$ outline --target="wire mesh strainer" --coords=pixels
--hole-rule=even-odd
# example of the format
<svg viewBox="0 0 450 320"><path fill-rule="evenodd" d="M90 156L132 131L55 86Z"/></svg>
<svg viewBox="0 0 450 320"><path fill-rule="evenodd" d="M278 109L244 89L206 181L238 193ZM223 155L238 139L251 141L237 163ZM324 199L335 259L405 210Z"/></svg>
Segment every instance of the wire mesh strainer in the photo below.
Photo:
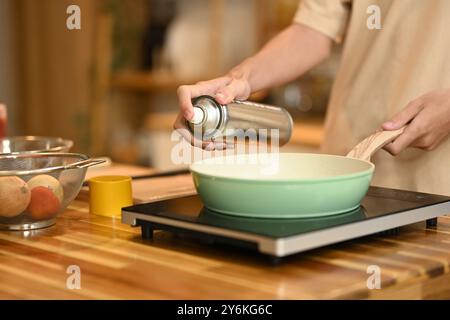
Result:
<svg viewBox="0 0 450 320"><path fill-rule="evenodd" d="M78 195L84 180L86 173L88 167L104 162L104 160L98 159L89 159L86 155L70 153L34 153L32 154L0 155L0 228L14 230L34 229L36 226L40 227L53 224L55 216L64 210L73 199ZM56 179L59 183L58 188L61 187L63 196L58 209L53 215L40 219L34 215L30 215L29 208L19 212L8 212L6 202L12 198L13 194L8 195L8 192L14 192L9 178L14 177L14 181L18 181L23 182L23 187L28 189L28 182L33 178L38 176L52 180Z"/></svg>
<svg viewBox="0 0 450 320"><path fill-rule="evenodd" d="M57 137L24 136L16 136L10 137L0 138L0 155L13 154L28 153L51 152L58 152L67 153L73 145L73 141Z"/></svg>

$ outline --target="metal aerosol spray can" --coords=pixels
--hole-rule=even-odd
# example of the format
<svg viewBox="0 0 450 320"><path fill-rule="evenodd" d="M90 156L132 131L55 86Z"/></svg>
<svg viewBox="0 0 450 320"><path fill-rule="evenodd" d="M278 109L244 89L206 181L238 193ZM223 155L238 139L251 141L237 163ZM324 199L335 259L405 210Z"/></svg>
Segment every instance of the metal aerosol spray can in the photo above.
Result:
<svg viewBox="0 0 450 320"><path fill-rule="evenodd" d="M289 141L292 133L293 121L288 111L282 108L253 102L236 100L226 105L221 105L213 98L209 96L201 96L192 100L194 111L194 116L191 120L187 122L189 128L194 135L201 133L201 137L195 137L205 141L220 138L239 137L243 134L250 138L254 132L258 141L262 140L267 141L275 138L279 139L279 146L283 145Z"/></svg>

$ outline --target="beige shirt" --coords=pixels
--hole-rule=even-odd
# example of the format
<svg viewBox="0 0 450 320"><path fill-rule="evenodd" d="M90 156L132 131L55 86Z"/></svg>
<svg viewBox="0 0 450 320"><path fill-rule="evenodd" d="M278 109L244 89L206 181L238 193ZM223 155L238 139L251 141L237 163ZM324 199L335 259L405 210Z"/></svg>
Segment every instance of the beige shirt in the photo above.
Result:
<svg viewBox="0 0 450 320"><path fill-rule="evenodd" d="M303 0L295 17L294 21L319 31L344 44L340 66L335 81L329 105L326 121L324 152L334 154L345 154L355 145L378 128L385 121L404 108L408 102L434 89L443 88L450 88L450 0ZM372 184L395 188L450 195L450 139L446 139L436 150L430 152L409 148L394 158L382 149L372 159L376 166L375 175ZM381 30L368 30L367 20L370 15L367 11L369 5L378 5L381 10Z"/></svg>

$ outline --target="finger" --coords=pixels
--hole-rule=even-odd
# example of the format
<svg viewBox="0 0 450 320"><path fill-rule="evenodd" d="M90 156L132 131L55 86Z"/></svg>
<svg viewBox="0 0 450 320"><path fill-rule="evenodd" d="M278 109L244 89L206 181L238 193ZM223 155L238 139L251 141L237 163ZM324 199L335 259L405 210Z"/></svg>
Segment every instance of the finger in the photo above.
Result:
<svg viewBox="0 0 450 320"><path fill-rule="evenodd" d="M227 148L233 149L233 147L221 141L202 141L202 145L201 147L205 150L209 151L218 150L222 150L229 149ZM198 139L197 141L199 141Z"/></svg>
<svg viewBox="0 0 450 320"><path fill-rule="evenodd" d="M173 125L173 127L175 130L178 129L187 129L187 128L186 124L185 119L182 113L179 113Z"/></svg>
<svg viewBox="0 0 450 320"><path fill-rule="evenodd" d="M235 99L246 99L250 93L250 88L249 90L248 85L245 81L236 79L231 81L228 85L218 90L215 96L217 101L222 104L226 104L231 102Z"/></svg>
<svg viewBox="0 0 450 320"><path fill-rule="evenodd" d="M412 144L418 137L418 129L417 131L416 126L413 122L411 125L407 126L404 132L392 142L384 147L384 149L390 153L390 154L395 156Z"/></svg>
<svg viewBox="0 0 450 320"><path fill-rule="evenodd" d="M211 141L205 141L195 138L192 134L189 129L185 128L177 128L176 130L183 138L185 140L195 147L200 148L207 150L214 150L214 143Z"/></svg>
<svg viewBox="0 0 450 320"><path fill-rule="evenodd" d="M409 103L403 110L396 114L393 118L386 122L382 124L382 128L386 130L395 130L399 129L404 126L408 123L421 111L423 107L423 103L421 99L416 99Z"/></svg>
<svg viewBox="0 0 450 320"><path fill-rule="evenodd" d="M424 135L426 136L421 136L421 137L412 142L410 146L413 147L426 150L434 143L434 140L431 135Z"/></svg>
<svg viewBox="0 0 450 320"><path fill-rule="evenodd" d="M214 95L218 89L222 87L227 85L230 81L230 77L222 77L214 79L207 81L203 81L198 83L194 85L183 85L179 87L177 91L180 108L183 113L185 118L189 121L193 116L193 112L192 99L199 96L204 95Z"/></svg>
<svg viewBox="0 0 450 320"><path fill-rule="evenodd" d="M189 129L186 124L186 121L182 113L179 113L177 117L173 126L176 131L187 141L193 146L202 147L203 143L199 140L195 138Z"/></svg>
<svg viewBox="0 0 450 320"><path fill-rule="evenodd" d="M184 116L187 120L190 120L193 116L193 108L191 100L191 91L190 86L180 86L177 91L177 92L180 108Z"/></svg>
<svg viewBox="0 0 450 320"><path fill-rule="evenodd" d="M422 136L415 140L411 145L411 147L413 147L428 151L431 151L437 148L441 143L443 141L448 137L444 134L429 133Z"/></svg>
<svg viewBox="0 0 450 320"><path fill-rule="evenodd" d="M173 127L181 136L193 146L207 150L223 150L230 147L222 141L212 141L210 140L206 141L196 138L189 129L186 124L185 118L182 113L179 113L174 123Z"/></svg>
<svg viewBox="0 0 450 320"><path fill-rule="evenodd" d="M211 95L215 94L219 89L227 85L231 82L231 78L227 76L223 76L225 77L221 77L206 81L202 81L198 82L198 83L192 87L195 87L195 91L193 95L193 99L197 96L208 94Z"/></svg>

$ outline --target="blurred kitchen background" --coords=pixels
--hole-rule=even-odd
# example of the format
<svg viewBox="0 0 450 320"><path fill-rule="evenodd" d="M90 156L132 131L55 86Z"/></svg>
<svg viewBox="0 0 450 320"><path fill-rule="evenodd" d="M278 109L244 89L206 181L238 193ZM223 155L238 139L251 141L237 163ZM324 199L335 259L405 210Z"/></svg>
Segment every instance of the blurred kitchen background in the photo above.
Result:
<svg viewBox="0 0 450 320"><path fill-rule="evenodd" d="M59 136L76 141L74 151L87 153L93 156L110 156L114 161L158 167L163 170L173 167L170 158L172 125L178 109L176 91L178 86L212 78L223 74L246 57L256 52L263 44L291 22L298 5L298 0L41 0L0 0L0 101L8 105L9 121L9 135L36 135ZM300 79L281 87L252 95L251 100L286 107L295 119L295 128L292 140L284 149L290 151L316 151L321 142L324 115L339 55L339 48L335 48L331 59ZM66 9L71 3L81 7L81 30L67 30L66 25Z"/></svg>

